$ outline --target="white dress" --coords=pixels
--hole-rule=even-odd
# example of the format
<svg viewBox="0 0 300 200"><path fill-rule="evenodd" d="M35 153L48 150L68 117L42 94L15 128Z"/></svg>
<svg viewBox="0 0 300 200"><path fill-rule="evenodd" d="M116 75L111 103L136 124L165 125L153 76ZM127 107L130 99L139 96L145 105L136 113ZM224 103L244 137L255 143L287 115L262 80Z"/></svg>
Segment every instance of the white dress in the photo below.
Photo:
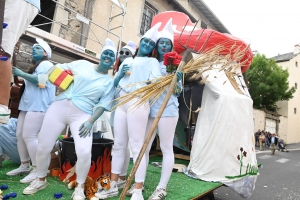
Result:
<svg viewBox="0 0 300 200"><path fill-rule="evenodd" d="M233 189L243 197L249 197L254 189L256 178L258 173L256 156L255 152L253 114L253 102L247 89L239 67L237 71L241 77L236 76L234 77L243 94L238 93L229 80L224 71L215 70L211 70L204 73L203 77L209 76L206 82L202 98L202 104L197 121L195 133L193 140L190 161L186 174L189 176L206 181L221 182Z"/></svg>

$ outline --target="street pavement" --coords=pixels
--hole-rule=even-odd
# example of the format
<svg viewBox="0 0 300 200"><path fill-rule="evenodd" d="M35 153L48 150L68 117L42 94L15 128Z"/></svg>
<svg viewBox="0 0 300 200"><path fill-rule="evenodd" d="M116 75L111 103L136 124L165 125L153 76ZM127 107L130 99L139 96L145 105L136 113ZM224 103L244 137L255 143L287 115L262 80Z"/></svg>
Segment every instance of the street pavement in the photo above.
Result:
<svg viewBox="0 0 300 200"><path fill-rule="evenodd" d="M286 146L289 152L280 152L276 150L275 155L271 155L271 151L267 147L264 151L260 151L258 147L256 147L256 151L257 161L264 166L258 170L260 174L257 179L256 183L255 188L251 196L247 200L300 200L300 143L297 144L291 144ZM244 198L240 197L236 192L231 189L227 187L222 186L222 187L214 191L215 200L244 200Z"/></svg>

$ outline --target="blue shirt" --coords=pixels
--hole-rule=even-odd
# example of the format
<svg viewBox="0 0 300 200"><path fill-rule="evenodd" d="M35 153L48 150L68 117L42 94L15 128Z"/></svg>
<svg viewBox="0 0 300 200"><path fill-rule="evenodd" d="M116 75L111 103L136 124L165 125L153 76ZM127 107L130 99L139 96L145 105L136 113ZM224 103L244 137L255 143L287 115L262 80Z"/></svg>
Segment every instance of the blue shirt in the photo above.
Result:
<svg viewBox="0 0 300 200"><path fill-rule="evenodd" d="M88 114L93 115L93 107L102 107L107 111L111 109L111 104L114 97L114 87L113 80L109 74L101 74L97 72L94 68L96 64L84 60L80 60L69 63L56 65L65 70L71 70L73 75L74 79L73 83L63 92L57 96L56 100L70 99L76 107Z"/></svg>
<svg viewBox="0 0 300 200"><path fill-rule="evenodd" d="M21 98L19 106L19 110L24 111L41 112L45 112L54 100L55 98L55 86L53 85L49 82L46 83L46 87L44 88L40 88L36 85L24 79L25 86L26 86L23 94ZM42 74L46 74L46 73L53 65L51 62L47 61L42 61L35 70L33 74L34 75Z"/></svg>
<svg viewBox="0 0 300 200"><path fill-rule="evenodd" d="M275 142L275 137L271 137L271 143L274 144Z"/></svg>
<svg viewBox="0 0 300 200"><path fill-rule="evenodd" d="M149 57L136 57L133 59L128 59L128 58L123 61L120 67L118 72L116 73L115 77L119 76L121 71L124 64L128 64L132 68L130 70L131 74L130 75L126 75L120 80L119 85L125 92L129 93L138 89L147 85L145 83L141 84L137 84L131 87L126 87L126 85L131 84L142 82L156 78L161 77L161 73L159 68L159 64L157 60L157 59Z"/></svg>
<svg viewBox="0 0 300 200"><path fill-rule="evenodd" d="M40 0L24 0L27 2L35 6L35 8L36 6L39 11L40 12L41 11L40 6Z"/></svg>
<svg viewBox="0 0 300 200"><path fill-rule="evenodd" d="M179 111L178 107L179 105L178 101L178 97L173 93L170 98L164 111L161 117L178 117L179 115ZM161 95L157 100L150 108L150 117L155 118L163 102L166 97L168 88L161 94ZM162 62L160 62L160 66L161 74L164 76L168 75L167 71L166 70L166 66L162 64L164 63ZM180 92L182 87L181 81L179 81L178 85L180 88Z"/></svg>

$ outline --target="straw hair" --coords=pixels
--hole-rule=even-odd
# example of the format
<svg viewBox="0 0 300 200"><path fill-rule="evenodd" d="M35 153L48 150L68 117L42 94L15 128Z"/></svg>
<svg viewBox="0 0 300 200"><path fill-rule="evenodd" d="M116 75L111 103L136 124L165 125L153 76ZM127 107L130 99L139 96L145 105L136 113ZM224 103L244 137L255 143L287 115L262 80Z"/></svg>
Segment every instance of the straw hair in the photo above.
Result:
<svg viewBox="0 0 300 200"><path fill-rule="evenodd" d="M226 41L222 44L216 45L216 46L202 53L198 54L191 59L183 68L183 72L187 80L193 81L197 81L201 84L205 84L209 76L210 75L206 75L203 79L202 77L203 73L210 70L217 70L221 71L224 70L226 75L236 90L240 93L242 93L239 88L238 85L233 77L236 75L236 69L244 65L248 60L244 60L243 62L238 62L243 58L249 47L249 46L243 49L240 47L236 48L234 52L223 55L225 50ZM132 92L113 100L118 102L113 108L113 110L127 103L133 99L137 98L139 99L136 103L131 105L131 109L135 110L135 109L149 101L149 106L156 102L156 101L170 85L175 74L168 74L168 75L155 79L151 80L151 84L149 84ZM137 84L141 84L142 83L136 83L125 86L130 87ZM235 46L232 46L230 49L231 52ZM146 81L142 84L147 84L150 81ZM174 94L176 91L177 87L174 87Z"/></svg>

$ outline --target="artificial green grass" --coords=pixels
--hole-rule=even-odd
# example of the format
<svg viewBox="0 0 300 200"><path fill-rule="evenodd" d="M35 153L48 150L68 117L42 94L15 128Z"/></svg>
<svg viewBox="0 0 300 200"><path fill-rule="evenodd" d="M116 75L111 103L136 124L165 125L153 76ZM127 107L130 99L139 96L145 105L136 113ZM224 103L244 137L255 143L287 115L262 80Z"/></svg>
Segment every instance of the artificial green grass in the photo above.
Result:
<svg viewBox="0 0 300 200"><path fill-rule="evenodd" d="M28 186L30 184L21 184L19 181L26 176L25 175L19 176L21 175L13 176L7 176L6 173L18 167L19 166L13 163L13 162L9 160L10 161L3 161L3 165L0 169L0 185L4 184L8 186L8 190L2 190L3 194L1 195L3 196L12 192L13 192L17 193L17 197L13 199L35 200L54 200L54 193L63 193L63 198L60 199L67 199L69 200L73 192L73 190L68 190L67 186L61 182L58 178L52 177L50 176L47 178L48 186L46 189L40 191L35 194L31 195L23 195L22 193L24 188ZM14 198L9 198L12 199Z"/></svg>
<svg viewBox="0 0 300 200"><path fill-rule="evenodd" d="M61 182L58 178L50 177L47 178L48 183L48 187L44 190L40 191L33 195L23 195L22 193L23 189L29 184L22 184L18 181L25 176L6 176L6 172L7 172L19 166L9 161L4 161L1 169L0 167L0 185L4 184L8 186L8 190L3 190L3 196L12 192L16 192L18 196L14 199L35 200L51 200L55 199L53 195L59 192L63 193L63 199L70 199L70 198L74 190L68 190L66 185ZM209 191L219 187L221 183L206 182L190 178L185 175L181 173L172 173L170 181L167 188L168 195L166 199L169 200L184 200L193 198L198 196ZM155 167L149 164L147 175L145 183L144 199L148 199L148 198L152 193L155 189L159 181L160 177L161 168ZM150 162L161 162L162 158L163 157L158 156L150 158ZM188 165L188 161L176 159L175 163ZM130 171L133 165L131 161L129 168ZM114 198L109 198L112 200L116 200L120 197L116 197ZM128 196L124 199L130 199ZM120 190L121 195L122 190Z"/></svg>
<svg viewBox="0 0 300 200"><path fill-rule="evenodd" d="M189 199L194 198L202 194L219 187L223 184L221 183L207 182L190 178L184 174L179 172L177 173L172 173L169 183L167 187L167 195L166 200L185 200ZM144 199L147 200L151 195L157 186L159 182L161 173L161 168L155 167L151 165L151 162L161 162L163 157L157 156L150 159L149 166L148 165L146 180L144 185L145 189L143 193ZM184 160L176 159L174 163L188 165L188 161ZM113 198L109 198L112 200L117 200L120 196ZM129 167L131 171L132 162ZM124 199L128 200L131 198L127 197ZM119 194L123 193L120 189Z"/></svg>

